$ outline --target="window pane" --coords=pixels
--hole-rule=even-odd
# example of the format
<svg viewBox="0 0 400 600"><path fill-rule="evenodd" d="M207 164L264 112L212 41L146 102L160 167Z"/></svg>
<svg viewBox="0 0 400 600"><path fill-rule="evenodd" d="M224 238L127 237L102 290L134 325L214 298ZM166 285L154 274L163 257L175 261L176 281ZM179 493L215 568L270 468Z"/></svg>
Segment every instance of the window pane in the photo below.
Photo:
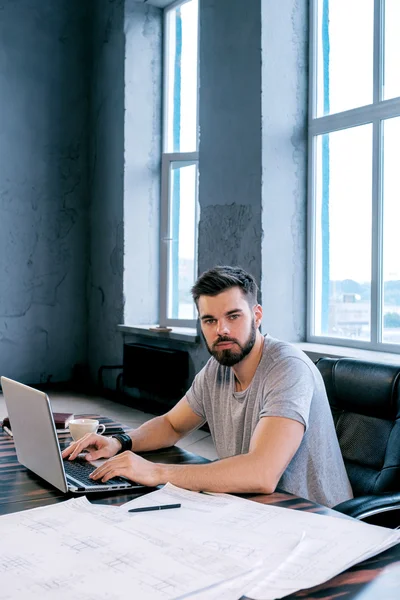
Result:
<svg viewBox="0 0 400 600"><path fill-rule="evenodd" d="M166 77L166 111L165 152L188 152L197 150L197 97L198 33L198 0L191 0L167 12Z"/></svg>
<svg viewBox="0 0 400 600"><path fill-rule="evenodd" d="M197 164L192 162L172 162L170 177L170 207L168 275L168 299L167 318L172 319L196 319L195 308L190 291L194 283L197 271L196 254L197 208Z"/></svg>
<svg viewBox="0 0 400 600"><path fill-rule="evenodd" d="M384 65L384 99L400 96L400 82L399 75L400 53L400 4L399 0L385 0L385 18L384 41L384 56L385 60Z"/></svg>
<svg viewBox="0 0 400 600"><path fill-rule="evenodd" d="M315 267L316 281L314 301L314 327L315 335L366 340L370 340L371 253L372 129L372 124L339 131L317 137L316 192L316 263Z"/></svg>
<svg viewBox="0 0 400 600"><path fill-rule="evenodd" d="M383 224L383 342L390 343L400 343L400 253L399 234L400 212L400 180L398 144L400 137L400 117L388 120L384 124L384 154L383 177L383 196L384 200L383 207L384 211Z"/></svg>
<svg viewBox="0 0 400 600"><path fill-rule="evenodd" d="M373 103L373 0L318 0L317 11L317 116L335 113Z"/></svg>

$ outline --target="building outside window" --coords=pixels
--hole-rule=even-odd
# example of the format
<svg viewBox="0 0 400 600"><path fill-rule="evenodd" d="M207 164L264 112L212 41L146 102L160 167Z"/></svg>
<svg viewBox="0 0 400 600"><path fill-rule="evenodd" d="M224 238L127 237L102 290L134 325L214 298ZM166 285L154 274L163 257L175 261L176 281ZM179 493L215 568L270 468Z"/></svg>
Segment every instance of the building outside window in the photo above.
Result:
<svg viewBox="0 0 400 600"><path fill-rule="evenodd" d="M400 352L400 154L399 150L400 130L400 2L396 0L313 0L311 10L309 160L309 271L308 341Z"/></svg>
<svg viewBox="0 0 400 600"><path fill-rule="evenodd" d="M197 276L197 232L199 215L198 198L198 0L187 0L174 3L164 11L164 80L163 84L164 106L162 170L161 206L160 273L160 325L184 326L194 326L196 319L195 308L191 297L190 290Z"/></svg>

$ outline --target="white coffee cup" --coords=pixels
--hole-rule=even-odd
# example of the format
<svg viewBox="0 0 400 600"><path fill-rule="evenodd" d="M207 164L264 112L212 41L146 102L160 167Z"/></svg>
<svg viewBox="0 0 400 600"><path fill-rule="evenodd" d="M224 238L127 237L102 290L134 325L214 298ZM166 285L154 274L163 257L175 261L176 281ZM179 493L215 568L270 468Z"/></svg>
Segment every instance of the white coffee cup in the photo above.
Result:
<svg viewBox="0 0 400 600"><path fill-rule="evenodd" d="M70 421L68 425L70 433L74 441L78 440L88 433L96 433L100 434L104 433L105 429L105 424L99 424L99 421L95 419L82 418L80 419L74 419Z"/></svg>

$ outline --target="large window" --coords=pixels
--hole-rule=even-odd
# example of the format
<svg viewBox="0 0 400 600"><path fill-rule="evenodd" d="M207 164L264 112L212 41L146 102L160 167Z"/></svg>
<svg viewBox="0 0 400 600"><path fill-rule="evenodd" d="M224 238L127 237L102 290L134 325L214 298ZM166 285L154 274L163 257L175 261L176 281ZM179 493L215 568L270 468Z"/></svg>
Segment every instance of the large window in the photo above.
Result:
<svg viewBox="0 0 400 600"><path fill-rule="evenodd" d="M161 274L160 283L160 325L191 326L195 324L196 316L190 290L197 276L198 177L198 0L187 0L175 3L165 10L164 37L164 114L162 167L160 265Z"/></svg>
<svg viewBox="0 0 400 600"><path fill-rule="evenodd" d="M311 12L312 33L310 61L309 188L309 206L310 212L308 340L400 352L400 97L400 0L313 0Z"/></svg>

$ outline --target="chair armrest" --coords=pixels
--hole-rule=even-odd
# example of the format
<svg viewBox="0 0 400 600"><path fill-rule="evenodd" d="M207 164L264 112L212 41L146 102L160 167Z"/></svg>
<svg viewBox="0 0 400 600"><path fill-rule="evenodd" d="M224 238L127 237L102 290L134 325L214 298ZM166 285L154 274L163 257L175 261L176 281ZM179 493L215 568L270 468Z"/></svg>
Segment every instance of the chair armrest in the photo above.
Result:
<svg viewBox="0 0 400 600"><path fill-rule="evenodd" d="M334 510L355 518L362 520L367 519L373 521L379 515L393 511L399 511L399 513L396 518L397 522L395 526L396 528L400 524L400 492L389 492L383 494L362 496L346 501L334 507Z"/></svg>

